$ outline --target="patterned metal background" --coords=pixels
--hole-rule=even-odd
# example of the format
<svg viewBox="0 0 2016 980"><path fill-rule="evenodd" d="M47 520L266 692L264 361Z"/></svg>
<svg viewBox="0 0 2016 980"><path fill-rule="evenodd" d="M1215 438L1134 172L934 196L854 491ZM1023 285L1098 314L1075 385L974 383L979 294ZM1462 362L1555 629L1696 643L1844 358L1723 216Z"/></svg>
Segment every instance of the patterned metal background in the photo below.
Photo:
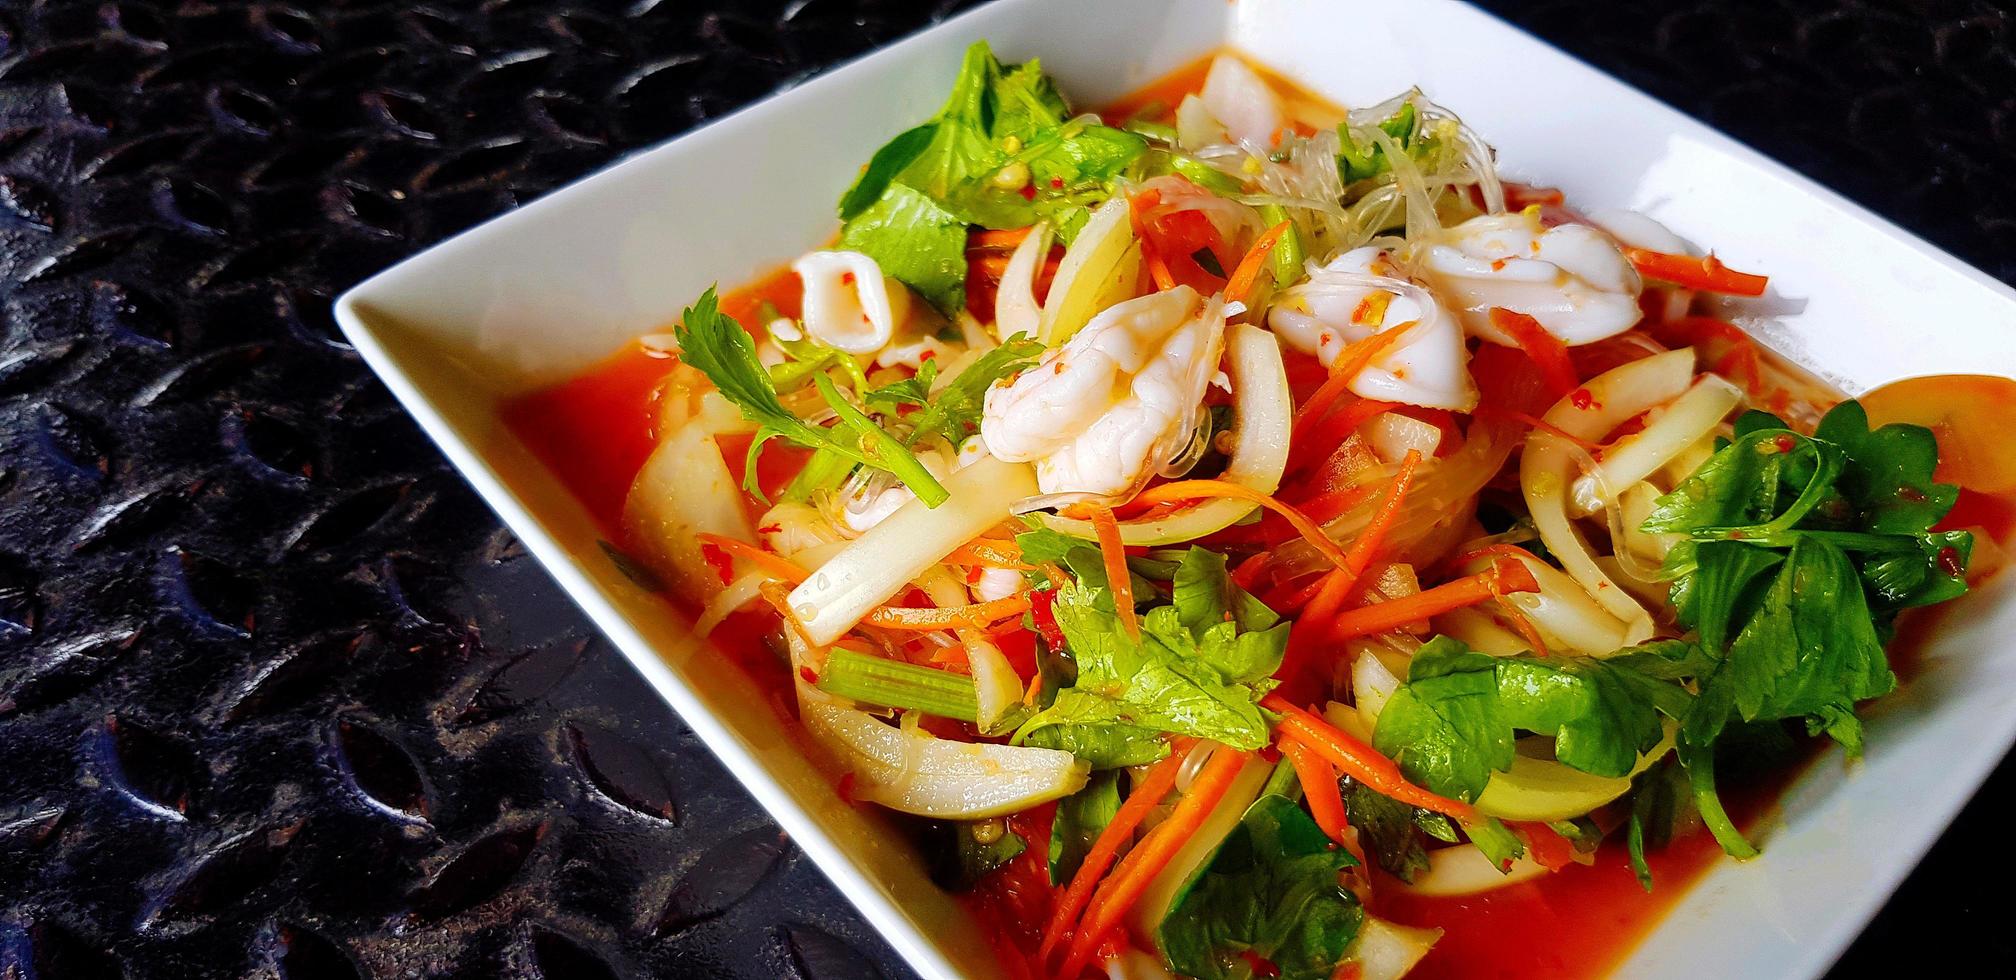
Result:
<svg viewBox="0 0 2016 980"><path fill-rule="evenodd" d="M15 2L0 4L0 977L903 977L909 973L565 600L423 438L332 329L330 298L366 274L638 147L657 141L965 6L893 0L308 2ZM1521 24L1837 187L2005 279L2016 278L2016 74L2009 15L1973 0L1883 5L1846 0L1561 0L1489 4ZM2009 961L2008 902L1959 842L1991 840L2016 778L2002 772L1844 963L1843 974L1896 970L1935 937L1946 954Z"/></svg>

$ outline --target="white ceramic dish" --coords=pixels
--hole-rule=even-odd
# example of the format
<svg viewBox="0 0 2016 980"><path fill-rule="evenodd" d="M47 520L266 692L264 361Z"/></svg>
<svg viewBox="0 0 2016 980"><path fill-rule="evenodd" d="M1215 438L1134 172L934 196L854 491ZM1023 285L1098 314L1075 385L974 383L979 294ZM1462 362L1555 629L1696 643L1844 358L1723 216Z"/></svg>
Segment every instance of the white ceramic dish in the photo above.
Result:
<svg viewBox="0 0 2016 980"><path fill-rule="evenodd" d="M578 371L638 335L661 327L712 281L735 286L829 238L837 196L880 142L934 112L967 44L986 37L1007 61L1038 57L1081 105L1113 99L1227 44L1342 105L1367 104L1417 84L1496 144L1508 175L1566 189L1577 205L1638 207L1741 268L1770 273L1774 288L1754 329L1767 344L1852 392L1898 377L1945 372L2016 374L2016 293L1797 174L1464 4L1437 0L1396 4L1330 0L1004 0L939 26L600 173L401 263L342 296L336 315L362 355L563 587L908 961L927 977L998 974L959 906L929 883L905 843L872 811L845 806L751 683L692 640L671 608L627 581L596 547L597 531L581 507L499 424L499 400ZM2016 737L2016 646L1995 640L2016 630L2007 588L1972 597L1928 652L1928 670L1873 711L1867 760L1850 771L1831 757L1796 785L1759 861L1719 864L1621 968L1625 976L1801 977L1823 972L1931 843Z"/></svg>

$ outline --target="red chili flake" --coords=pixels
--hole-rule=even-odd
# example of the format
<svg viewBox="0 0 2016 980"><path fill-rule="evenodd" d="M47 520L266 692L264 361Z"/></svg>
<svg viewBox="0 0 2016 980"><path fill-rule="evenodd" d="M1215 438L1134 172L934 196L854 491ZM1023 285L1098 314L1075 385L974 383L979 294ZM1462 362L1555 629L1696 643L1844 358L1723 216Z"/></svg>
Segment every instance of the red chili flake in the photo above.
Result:
<svg viewBox="0 0 2016 980"><path fill-rule="evenodd" d="M1065 186L1065 182L1061 176L1054 176L1049 180L1050 186L1054 189L1060 189Z"/></svg>
<svg viewBox="0 0 2016 980"><path fill-rule="evenodd" d="M1282 756L1281 752L1275 744L1270 743L1262 746L1258 751L1258 755L1262 760L1271 764L1279 761Z"/></svg>
<svg viewBox="0 0 2016 980"><path fill-rule="evenodd" d="M856 778L854 772L850 771L842 775L837 784L836 791L843 802L851 806L857 802L854 792Z"/></svg>
<svg viewBox="0 0 2016 980"><path fill-rule="evenodd" d="M1597 408L1599 404L1590 391L1586 388L1579 388L1571 393L1569 397L1572 405L1579 410L1587 411Z"/></svg>
<svg viewBox="0 0 2016 980"><path fill-rule="evenodd" d="M716 571L723 585L733 582L733 559L717 546L710 543L702 543L701 552L703 560Z"/></svg>
<svg viewBox="0 0 2016 980"><path fill-rule="evenodd" d="M781 530L781 525L774 523L761 526L757 529L758 533L763 534L774 534Z"/></svg>
<svg viewBox="0 0 2016 980"><path fill-rule="evenodd" d="M933 360L936 356L936 350L926 349L919 355L920 362Z"/></svg>
<svg viewBox="0 0 2016 980"><path fill-rule="evenodd" d="M1773 442L1777 449L1782 453L1791 453L1797 446L1797 441L1791 436L1782 434L1774 438Z"/></svg>
<svg viewBox="0 0 2016 980"><path fill-rule="evenodd" d="M1937 555L1937 561L1943 573L1950 577L1959 577L1964 574L1965 570L1961 562L1960 556L1956 548L1952 546L1941 547Z"/></svg>
<svg viewBox="0 0 2016 980"><path fill-rule="evenodd" d="M1271 978L1279 977L1281 972L1276 964L1249 949L1241 952L1241 957L1254 977Z"/></svg>
<svg viewBox="0 0 2016 980"><path fill-rule="evenodd" d="M984 574L983 566L975 565L968 568L966 576L966 582L969 586L978 584L981 580Z"/></svg>
<svg viewBox="0 0 2016 980"><path fill-rule="evenodd" d="M1729 540L1744 540L1747 536L1742 530L1732 530L1726 533Z"/></svg>
<svg viewBox="0 0 2016 980"><path fill-rule="evenodd" d="M856 282L855 273L851 272L844 272L841 278L842 285L852 285Z"/></svg>
<svg viewBox="0 0 2016 980"><path fill-rule="evenodd" d="M1025 185L1017 192L1027 200L1033 200L1037 192L1033 185Z"/></svg>
<svg viewBox="0 0 2016 980"><path fill-rule="evenodd" d="M1500 258L1492 261L1491 265L1492 271L1501 271L1507 266L1507 259Z"/></svg>
<svg viewBox="0 0 2016 980"><path fill-rule="evenodd" d="M818 681L818 675L808 666L801 666L799 669L799 677L808 684L816 685Z"/></svg>

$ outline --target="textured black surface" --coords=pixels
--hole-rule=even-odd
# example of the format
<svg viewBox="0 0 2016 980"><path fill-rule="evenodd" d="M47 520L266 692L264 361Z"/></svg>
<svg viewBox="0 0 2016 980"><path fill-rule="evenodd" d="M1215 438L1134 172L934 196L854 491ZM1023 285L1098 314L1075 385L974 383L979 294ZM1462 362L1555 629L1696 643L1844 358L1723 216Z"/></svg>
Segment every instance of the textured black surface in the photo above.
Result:
<svg viewBox="0 0 2016 980"><path fill-rule="evenodd" d="M918 27L959 4L822 0L779 2L100 3L0 4L0 977L905 976L907 972L499 527L332 330L329 299L365 274L608 161ZM1489 4L1521 24L1833 185L2006 279L2016 277L2016 69L2008 17L1984 3L1558 1ZM1949 955L2009 960L2008 901L1965 850L1992 839L2016 778L2001 773L1853 952L1841 972L1892 972L1933 935Z"/></svg>

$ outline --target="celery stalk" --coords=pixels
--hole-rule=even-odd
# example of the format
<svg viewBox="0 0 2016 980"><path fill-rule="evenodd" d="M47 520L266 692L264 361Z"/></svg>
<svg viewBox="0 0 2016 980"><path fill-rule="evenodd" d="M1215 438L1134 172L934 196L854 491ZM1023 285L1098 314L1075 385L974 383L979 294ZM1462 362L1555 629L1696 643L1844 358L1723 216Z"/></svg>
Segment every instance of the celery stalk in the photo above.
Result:
<svg viewBox="0 0 2016 980"><path fill-rule="evenodd" d="M1277 288L1285 288L1301 278L1305 255L1299 236L1299 227L1292 223L1269 255L1269 263ZM1260 207L1260 213L1265 224L1270 227L1290 219L1287 209L1279 204L1268 204Z"/></svg>
<svg viewBox="0 0 2016 980"><path fill-rule="evenodd" d="M878 706L920 711L932 715L970 722L977 720L977 696L973 681L966 676L834 647L829 653L825 669L820 675L816 686L827 693Z"/></svg>

